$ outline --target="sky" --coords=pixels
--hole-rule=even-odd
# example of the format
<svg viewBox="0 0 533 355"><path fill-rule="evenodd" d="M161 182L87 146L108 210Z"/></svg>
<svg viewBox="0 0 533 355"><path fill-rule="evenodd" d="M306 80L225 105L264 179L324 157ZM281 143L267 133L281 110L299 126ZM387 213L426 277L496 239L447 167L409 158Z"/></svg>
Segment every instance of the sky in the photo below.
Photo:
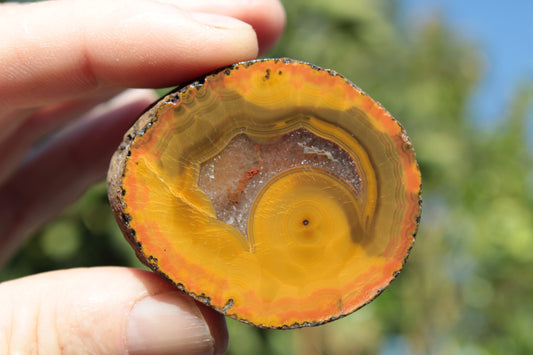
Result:
<svg viewBox="0 0 533 355"><path fill-rule="evenodd" d="M519 84L526 81L533 85L533 22L531 18L533 14L533 0L510 0L506 1L484 0L404 0L406 15L414 20L433 14L439 14L454 31L463 35L466 39L479 46L483 53L485 64L485 73L471 102L471 112L476 122L489 125L496 122L505 113L509 103ZM528 117L533 129L533 106Z"/></svg>

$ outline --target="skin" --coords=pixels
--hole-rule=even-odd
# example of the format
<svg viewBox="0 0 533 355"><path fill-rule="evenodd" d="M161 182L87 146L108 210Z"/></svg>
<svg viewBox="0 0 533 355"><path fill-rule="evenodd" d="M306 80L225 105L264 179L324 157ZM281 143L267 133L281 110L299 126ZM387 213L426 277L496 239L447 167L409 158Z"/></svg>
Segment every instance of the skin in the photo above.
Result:
<svg viewBox="0 0 533 355"><path fill-rule="evenodd" d="M0 264L7 261L30 233L78 198L88 186L104 178L110 158L128 127L155 98L153 91L140 89L175 85L235 62L252 59L269 49L281 35L285 19L282 6L275 0L114 0L60 0L29 4L0 4L0 204ZM193 301L150 272L112 267L65 270L36 275L0 284L0 353L152 354L175 353L224 353L227 346L227 331L221 315Z"/></svg>

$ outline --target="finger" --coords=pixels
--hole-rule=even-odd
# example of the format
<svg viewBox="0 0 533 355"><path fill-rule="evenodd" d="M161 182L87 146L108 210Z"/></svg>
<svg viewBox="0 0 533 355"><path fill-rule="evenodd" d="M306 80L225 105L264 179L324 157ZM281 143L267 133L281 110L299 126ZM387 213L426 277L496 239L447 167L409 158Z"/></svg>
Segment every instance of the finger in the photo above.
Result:
<svg viewBox="0 0 533 355"><path fill-rule="evenodd" d="M64 270L36 275L0 284L0 344L5 344L0 353L27 354L31 353L50 354L62 353L71 354L180 354L219 354L225 352L227 345L227 332L223 316L205 307L200 308L196 302L152 273L141 270L122 268L93 268Z"/></svg>
<svg viewBox="0 0 533 355"><path fill-rule="evenodd" d="M256 34L250 25L227 16L217 15L216 2L210 13L188 12L170 3L146 0L119 0L111 2L104 0L85 1L52 1L6 7L0 14L0 33L7 34L0 41L0 51L3 55L0 75L0 111L46 104L67 98L73 98L105 85L114 85L124 87L160 87L169 86L191 79L216 68L235 62L253 58L257 55L258 47ZM250 19L262 19L266 15L256 14ZM241 13L253 8L244 4ZM263 24L259 28L268 28Z"/></svg>
<svg viewBox="0 0 533 355"><path fill-rule="evenodd" d="M104 178L111 156L121 141L123 134L135 120L156 97L152 90L131 90L112 100L94 109L78 122L54 137L40 147L27 158L23 165L18 168L0 188L0 261L0 266L17 249L23 238L36 227L53 217L65 207L76 200L88 186Z"/></svg>
<svg viewBox="0 0 533 355"><path fill-rule="evenodd" d="M27 152L35 142L50 134L69 122L78 118L93 107L108 100L117 94L119 90L110 88L106 90L100 90L79 100L75 100L54 105L37 110L18 110L9 115L5 116L10 124L7 125L7 132L3 136L0 132L0 160L0 185L13 172L20 160Z"/></svg>
<svg viewBox="0 0 533 355"><path fill-rule="evenodd" d="M285 26L286 15L282 5L278 0L257 0L253 1L247 0L206 0L200 1L178 0L165 0L189 11L202 12L211 12L214 8L218 14L234 17L252 25L257 35L259 44L259 54L264 54L277 42Z"/></svg>

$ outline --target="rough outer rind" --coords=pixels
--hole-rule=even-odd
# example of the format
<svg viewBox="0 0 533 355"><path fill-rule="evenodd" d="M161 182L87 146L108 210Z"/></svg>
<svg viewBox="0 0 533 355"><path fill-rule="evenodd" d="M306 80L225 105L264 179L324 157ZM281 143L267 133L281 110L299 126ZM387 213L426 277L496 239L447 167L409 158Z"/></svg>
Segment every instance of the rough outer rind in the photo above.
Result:
<svg viewBox="0 0 533 355"><path fill-rule="evenodd" d="M120 228L128 242L130 243L135 251L137 256L142 263L152 268L153 263L150 263L142 251L142 245L136 240L134 229L130 228L129 223L130 218L124 211L126 206L122 197L127 192L123 188L122 183L122 179L130 151L130 147L137 135L145 131L152 121L153 117L152 108L157 110L158 107L166 103L162 101L159 101L153 105L148 107L142 115L125 134L122 142L112 157L108 171L107 177L108 193L108 198L110 202L111 208ZM124 221L122 224L120 220Z"/></svg>

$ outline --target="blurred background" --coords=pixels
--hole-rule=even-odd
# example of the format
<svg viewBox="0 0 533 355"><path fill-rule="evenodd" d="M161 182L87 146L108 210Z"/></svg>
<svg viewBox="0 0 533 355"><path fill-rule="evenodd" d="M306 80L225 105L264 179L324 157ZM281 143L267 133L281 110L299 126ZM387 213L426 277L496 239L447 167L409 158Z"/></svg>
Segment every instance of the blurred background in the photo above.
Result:
<svg viewBox="0 0 533 355"><path fill-rule="evenodd" d="M423 214L415 246L403 272L375 301L349 316L320 327L288 331L262 330L228 319L231 354L532 354L533 347L533 147L529 141L533 123L533 30L528 17L533 13L533 4L527 0L513 0L506 2L425 0L285 0L288 19L286 34L268 57L286 56L335 70L344 75L385 106L406 128L416 150L423 176ZM89 190L81 200L39 231L0 273L0 281L53 269L99 265L125 265L141 267L115 223L106 198L106 186L102 183Z"/></svg>

